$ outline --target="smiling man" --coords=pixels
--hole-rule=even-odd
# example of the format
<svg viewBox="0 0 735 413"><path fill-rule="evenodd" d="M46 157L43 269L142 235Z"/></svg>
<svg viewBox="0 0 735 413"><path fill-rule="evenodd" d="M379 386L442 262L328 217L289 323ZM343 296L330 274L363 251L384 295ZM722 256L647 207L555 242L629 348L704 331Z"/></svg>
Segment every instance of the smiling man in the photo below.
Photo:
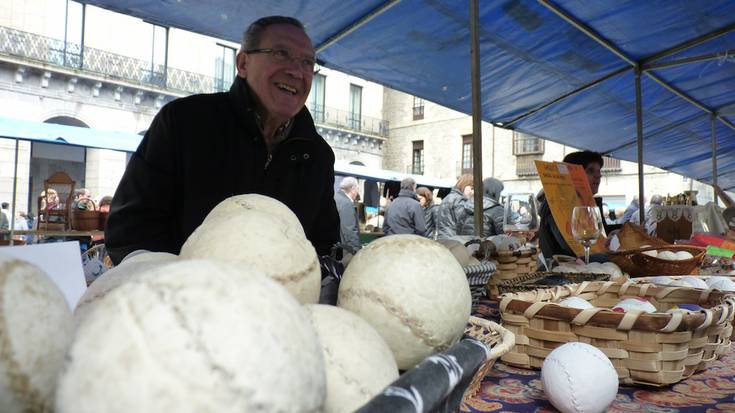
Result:
<svg viewBox="0 0 735 413"><path fill-rule="evenodd" d="M246 30L237 59L237 77L228 92L190 96L173 101L161 109L129 163L114 197L105 234L108 253L116 264L129 253L138 250L160 251L178 254L184 242L214 206L229 196L248 193L258 193L278 199L295 213L319 255L328 255L332 245L339 241L339 218L333 197L334 155L330 147L316 131L312 117L304 105L310 91L316 63L313 46L300 21L289 17L273 16L259 19Z"/></svg>

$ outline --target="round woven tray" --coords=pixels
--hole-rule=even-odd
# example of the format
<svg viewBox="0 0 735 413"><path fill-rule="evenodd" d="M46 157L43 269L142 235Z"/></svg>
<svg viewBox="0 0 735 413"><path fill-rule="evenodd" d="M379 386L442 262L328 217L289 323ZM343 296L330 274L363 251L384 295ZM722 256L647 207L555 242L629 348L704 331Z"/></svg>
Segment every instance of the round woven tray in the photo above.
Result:
<svg viewBox="0 0 735 413"><path fill-rule="evenodd" d="M554 349L567 342L584 342L594 345L606 354L615 367L621 384L641 384L659 386L675 383L706 367L708 363L729 351L733 316L735 312L735 296L716 291L679 287L667 287L629 282L620 284L609 282L586 282L547 289L501 295L500 308L504 326L516 335L516 346L501 359L507 363L526 368L541 368L545 357ZM648 314L639 311L615 312L608 309L625 297L640 297L646 299L662 312ZM570 296L578 296L591 302L596 308L583 310L561 306L555 302ZM705 308L698 312L668 311L678 304L697 304Z"/></svg>

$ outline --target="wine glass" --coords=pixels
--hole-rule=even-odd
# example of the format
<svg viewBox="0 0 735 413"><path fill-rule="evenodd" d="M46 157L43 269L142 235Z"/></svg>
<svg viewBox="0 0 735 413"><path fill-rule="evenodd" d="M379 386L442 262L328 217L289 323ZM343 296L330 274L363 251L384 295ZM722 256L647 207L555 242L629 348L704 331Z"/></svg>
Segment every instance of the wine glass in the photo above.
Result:
<svg viewBox="0 0 735 413"><path fill-rule="evenodd" d="M526 240L530 240L534 238L535 234L539 227L539 218L537 214L537 207L534 193L511 193L506 196L505 202L503 226L503 230L506 234L519 237Z"/></svg>
<svg viewBox="0 0 735 413"><path fill-rule="evenodd" d="M584 206L577 206L573 208L571 227L574 238L584 246L585 260L585 264L589 264L589 251L592 244L594 244L601 235L602 229L602 223L598 207Z"/></svg>

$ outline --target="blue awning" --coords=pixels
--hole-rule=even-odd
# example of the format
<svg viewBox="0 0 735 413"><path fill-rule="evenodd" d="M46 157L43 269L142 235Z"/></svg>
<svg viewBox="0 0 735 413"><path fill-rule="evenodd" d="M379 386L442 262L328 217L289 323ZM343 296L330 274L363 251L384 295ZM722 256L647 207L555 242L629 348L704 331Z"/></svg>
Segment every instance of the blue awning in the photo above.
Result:
<svg viewBox="0 0 735 413"><path fill-rule="evenodd" d="M35 141L58 144L66 144L85 147L131 152L135 151L142 139L141 135L116 131L110 131L63 125L16 119L0 117L0 138L5 138Z"/></svg>
<svg viewBox="0 0 735 413"><path fill-rule="evenodd" d="M711 114L715 114L718 150L718 183L725 189L735 188L735 96L735 0L673 1L483 0L479 2L482 111L482 119L574 147L599 151L622 160L637 161L635 109L634 64L642 68L644 162L710 183L712 179L710 134ZM325 65L423 98L465 113L471 113L470 46L469 14L467 1L445 0L376 1L372 0L283 0L278 2L229 0L159 2L147 0L81 0L85 2L162 24L239 42L244 28L258 17L276 14L297 16L304 22Z"/></svg>

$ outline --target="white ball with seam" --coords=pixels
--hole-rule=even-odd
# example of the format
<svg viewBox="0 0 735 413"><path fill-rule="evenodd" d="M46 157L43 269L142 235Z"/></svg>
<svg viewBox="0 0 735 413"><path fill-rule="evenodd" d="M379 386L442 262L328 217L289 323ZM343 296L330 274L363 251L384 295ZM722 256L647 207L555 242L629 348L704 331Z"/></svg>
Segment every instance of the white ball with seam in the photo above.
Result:
<svg viewBox="0 0 735 413"><path fill-rule="evenodd" d="M565 344L555 349L546 357L542 366L541 377L545 394L552 405L563 413L603 413L616 397L618 390L618 376L614 367L604 353L595 347L584 343L574 342Z"/></svg>
<svg viewBox="0 0 735 413"><path fill-rule="evenodd" d="M327 381L327 396L323 413L347 413L355 411L375 396L398 377L398 368L388 345L374 328L360 317L344 309L329 305L314 304L305 306L320 341L324 357Z"/></svg>
<svg viewBox="0 0 735 413"><path fill-rule="evenodd" d="M125 283L104 296L78 327L56 394L56 413L207 412L231 413L248 412L276 413L289 412L317 413L322 410L326 389L324 362L317 336L304 309L281 285L249 267L244 268L207 260L182 260L149 271Z"/></svg>
<svg viewBox="0 0 735 413"><path fill-rule="evenodd" d="M321 285L321 269L315 249L306 237L300 224L287 216L295 217L286 206L274 199L258 196L259 204L280 205L280 207L239 208L232 205L213 211L195 231L191 234L182 247L180 257L184 259L211 259L254 268L279 282L303 304L318 302Z"/></svg>
<svg viewBox="0 0 735 413"><path fill-rule="evenodd" d="M59 372L63 366L64 356L72 340L73 326L70 308L61 291L41 269L27 262L0 254L0 349L0 412L9 413L42 412L50 410Z"/></svg>
<svg viewBox="0 0 735 413"><path fill-rule="evenodd" d="M445 350L462 336L471 311L471 295L466 274L452 254L439 243L417 235L391 235L373 241L355 255L346 270L339 286L338 305L357 314L373 326L383 337L390 347L400 369L410 369L431 354Z"/></svg>

